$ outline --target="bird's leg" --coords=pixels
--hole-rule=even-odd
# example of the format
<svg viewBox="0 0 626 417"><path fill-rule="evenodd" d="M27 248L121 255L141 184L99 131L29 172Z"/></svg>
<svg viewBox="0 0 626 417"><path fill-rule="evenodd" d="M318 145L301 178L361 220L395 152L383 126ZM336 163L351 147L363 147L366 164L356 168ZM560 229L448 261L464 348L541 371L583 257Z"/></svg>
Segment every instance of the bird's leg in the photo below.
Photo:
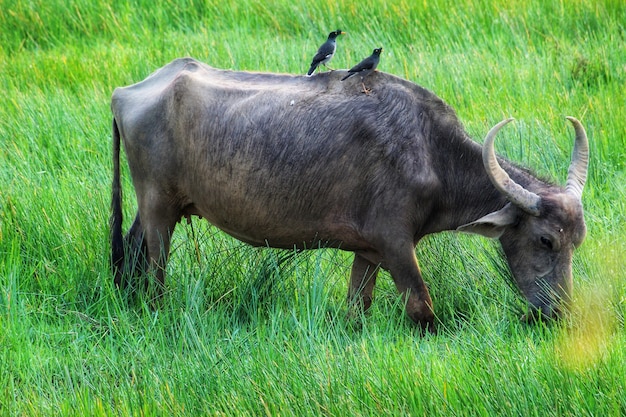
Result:
<svg viewBox="0 0 626 417"><path fill-rule="evenodd" d="M363 91L361 91L367 95L371 92L371 89L367 89L363 81L362 79L361 82Z"/></svg>
<svg viewBox="0 0 626 417"><path fill-rule="evenodd" d="M334 69L328 65L326 64L324 64L325 67L331 71L334 71Z"/></svg>

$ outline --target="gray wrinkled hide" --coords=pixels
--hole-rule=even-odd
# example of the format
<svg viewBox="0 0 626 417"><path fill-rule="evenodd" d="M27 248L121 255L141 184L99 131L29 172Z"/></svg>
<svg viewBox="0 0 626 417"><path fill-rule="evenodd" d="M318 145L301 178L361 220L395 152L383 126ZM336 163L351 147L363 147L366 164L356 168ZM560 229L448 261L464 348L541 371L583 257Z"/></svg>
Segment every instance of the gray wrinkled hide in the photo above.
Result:
<svg viewBox="0 0 626 417"><path fill-rule="evenodd" d="M431 300L418 268L414 248L420 238L429 233L458 229L499 238L520 290L534 307L550 313L571 291L571 251L585 237L581 201L573 201L563 188L545 183L500 158L499 162L515 182L542 197L542 213L534 217L513 205L491 184L481 160L481 146L468 138L453 110L434 94L414 84L385 73L375 72L367 79L372 92L365 96L357 84L339 81L346 71L324 72L313 77L221 71L189 58L173 61L138 84L116 89L111 100L114 119L114 168L112 230L113 261L117 284L123 284L125 275L133 275L152 267L163 284L170 238L179 219L198 214L237 239L254 245L287 248L337 247L355 253L348 297L355 307L370 307L378 266L389 270L399 291L405 295L407 312L414 321L429 327L433 320ZM120 136L128 159L139 208L132 229L122 239L119 176L119 146ZM551 248L543 241L548 235Z"/></svg>

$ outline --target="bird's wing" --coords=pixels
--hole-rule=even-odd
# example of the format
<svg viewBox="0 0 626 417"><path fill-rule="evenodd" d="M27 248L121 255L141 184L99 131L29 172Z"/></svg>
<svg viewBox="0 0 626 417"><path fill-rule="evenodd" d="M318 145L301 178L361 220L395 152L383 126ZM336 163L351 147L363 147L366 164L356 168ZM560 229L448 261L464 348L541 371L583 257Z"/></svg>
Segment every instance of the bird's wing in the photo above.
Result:
<svg viewBox="0 0 626 417"><path fill-rule="evenodd" d="M334 51L332 44L324 43L318 50L313 59L313 62L320 62L323 60L328 58L333 55Z"/></svg>
<svg viewBox="0 0 626 417"><path fill-rule="evenodd" d="M368 70L372 68L374 64L373 60L368 57L350 69L349 72L353 72L354 73L363 71Z"/></svg>
<svg viewBox="0 0 626 417"><path fill-rule="evenodd" d="M313 57L312 64L317 64L322 61L326 59L331 55L333 55L330 53L321 51L317 51L319 52Z"/></svg>

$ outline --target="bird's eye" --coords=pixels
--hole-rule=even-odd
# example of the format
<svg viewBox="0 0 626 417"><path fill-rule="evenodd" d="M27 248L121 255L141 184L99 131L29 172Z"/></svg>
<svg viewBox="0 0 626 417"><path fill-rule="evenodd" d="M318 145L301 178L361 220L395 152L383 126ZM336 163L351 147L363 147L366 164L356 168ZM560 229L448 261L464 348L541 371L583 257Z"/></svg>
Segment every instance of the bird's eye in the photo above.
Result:
<svg viewBox="0 0 626 417"><path fill-rule="evenodd" d="M541 236L540 239L541 244L547 248L551 250L553 249L553 245L551 240L548 238L544 236Z"/></svg>

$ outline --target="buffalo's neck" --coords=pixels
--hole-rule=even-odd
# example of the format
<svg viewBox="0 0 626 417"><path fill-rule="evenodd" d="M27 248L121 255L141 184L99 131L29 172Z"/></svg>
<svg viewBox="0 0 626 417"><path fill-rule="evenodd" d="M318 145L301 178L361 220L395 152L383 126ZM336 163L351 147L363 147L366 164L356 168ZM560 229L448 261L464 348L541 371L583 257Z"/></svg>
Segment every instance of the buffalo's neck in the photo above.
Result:
<svg viewBox="0 0 626 417"><path fill-rule="evenodd" d="M442 188L438 202L435 208L433 226L434 230L428 230L427 233L449 230L455 230L460 226L474 221L488 214L503 208L508 202L505 196L494 187L485 170L482 159L482 146L466 138L455 143L455 149L448 149L439 153L442 157L436 166L440 167L439 176ZM535 188L531 185L535 179L527 172L499 157L500 164L513 180L524 187Z"/></svg>

